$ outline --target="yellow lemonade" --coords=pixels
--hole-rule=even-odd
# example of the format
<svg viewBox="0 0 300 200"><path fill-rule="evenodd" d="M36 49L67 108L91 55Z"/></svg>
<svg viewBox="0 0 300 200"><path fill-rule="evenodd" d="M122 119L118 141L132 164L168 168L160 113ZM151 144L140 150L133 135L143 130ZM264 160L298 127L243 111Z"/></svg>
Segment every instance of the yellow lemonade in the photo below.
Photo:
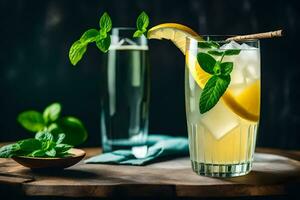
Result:
<svg viewBox="0 0 300 200"><path fill-rule="evenodd" d="M219 49L240 49L239 55L225 57L223 62L233 62L233 69L231 75L231 80L229 86L217 104L210 110L205 113L201 114L199 110L199 103L201 94L206 83L210 76L207 72L202 71L197 60L197 54L202 51L207 52L207 50L203 50L196 45L192 41L186 51L185 88L186 112L189 139L190 155L194 171L201 175L218 176L236 176L245 174L249 172L251 168L255 146L260 108L260 57L259 48L252 47L244 43L240 44L233 42L227 43Z"/></svg>

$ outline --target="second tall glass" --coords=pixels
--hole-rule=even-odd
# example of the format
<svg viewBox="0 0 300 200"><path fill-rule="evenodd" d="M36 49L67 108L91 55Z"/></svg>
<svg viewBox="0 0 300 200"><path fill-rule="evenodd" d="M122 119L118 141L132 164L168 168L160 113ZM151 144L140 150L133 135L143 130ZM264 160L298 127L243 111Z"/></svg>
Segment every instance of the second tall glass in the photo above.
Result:
<svg viewBox="0 0 300 200"><path fill-rule="evenodd" d="M149 75L148 52L147 39L143 36L139 38L133 38L134 28L113 28L111 38L111 45L107 54L105 54L105 72L102 81L103 94L101 98L101 122L102 144L104 152L108 152L118 149L132 149L133 153L136 157L142 157L146 155L147 151L146 141L148 132L148 116L149 104L150 84Z"/></svg>

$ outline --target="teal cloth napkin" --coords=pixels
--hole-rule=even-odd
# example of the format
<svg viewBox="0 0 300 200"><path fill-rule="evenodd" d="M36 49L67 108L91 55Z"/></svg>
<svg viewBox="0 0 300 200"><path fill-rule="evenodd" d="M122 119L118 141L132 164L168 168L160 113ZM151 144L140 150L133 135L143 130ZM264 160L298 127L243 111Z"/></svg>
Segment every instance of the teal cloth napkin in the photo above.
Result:
<svg viewBox="0 0 300 200"><path fill-rule="evenodd" d="M148 150L146 156L142 158L136 158L133 154L131 150L118 150L111 152L98 155L85 160L85 163L102 163L111 164L132 165L136 165L138 166L147 164L164 159L174 158L175 157L184 156L188 155L188 142L187 138L183 137L175 137L164 135L149 135L147 142Z"/></svg>

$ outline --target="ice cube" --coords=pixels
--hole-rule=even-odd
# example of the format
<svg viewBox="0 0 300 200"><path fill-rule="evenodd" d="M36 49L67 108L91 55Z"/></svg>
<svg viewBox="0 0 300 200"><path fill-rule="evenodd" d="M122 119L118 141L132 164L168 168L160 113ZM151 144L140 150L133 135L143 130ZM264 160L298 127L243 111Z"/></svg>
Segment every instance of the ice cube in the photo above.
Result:
<svg viewBox="0 0 300 200"><path fill-rule="evenodd" d="M243 71L245 79L247 84L249 84L260 78L260 72L259 65L250 64L244 68Z"/></svg>
<svg viewBox="0 0 300 200"><path fill-rule="evenodd" d="M238 63L235 63L234 66L233 70L231 74L231 85L242 84L246 83L245 82L245 78L243 72L243 67L242 65L238 65Z"/></svg>
<svg viewBox="0 0 300 200"><path fill-rule="evenodd" d="M248 45L244 43L241 45L241 49L256 49L256 48Z"/></svg>
<svg viewBox="0 0 300 200"><path fill-rule="evenodd" d="M235 128L239 125L239 122L237 116L229 110L223 102L219 101L211 110L201 116L200 120L205 127L209 130L216 139L219 139Z"/></svg>
<svg viewBox="0 0 300 200"><path fill-rule="evenodd" d="M234 41L230 41L230 42L225 44L220 47L220 49L241 49L241 45Z"/></svg>
<svg viewBox="0 0 300 200"><path fill-rule="evenodd" d="M257 48L251 47L250 47L247 45L248 46L247 49L245 49L241 50L240 54L239 55L240 60L245 64L250 63L250 62L254 63L259 61L259 52Z"/></svg>

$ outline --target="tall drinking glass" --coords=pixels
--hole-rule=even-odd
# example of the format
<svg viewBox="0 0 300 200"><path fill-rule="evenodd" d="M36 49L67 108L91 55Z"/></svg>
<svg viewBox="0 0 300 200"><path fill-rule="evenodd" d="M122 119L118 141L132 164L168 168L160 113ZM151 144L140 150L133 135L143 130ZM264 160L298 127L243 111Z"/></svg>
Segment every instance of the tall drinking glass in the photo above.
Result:
<svg viewBox="0 0 300 200"><path fill-rule="evenodd" d="M104 93L101 98L101 122L102 144L104 152L108 152L118 149L133 149L133 154L137 157L143 157L147 152L146 142L148 131L148 121L149 99L150 87L149 76L148 53L147 39L143 36L139 38L132 38L135 29L131 28L113 28L111 38L111 45L107 54L105 54L105 70L102 85Z"/></svg>
<svg viewBox="0 0 300 200"><path fill-rule="evenodd" d="M189 141L190 156L193 170L200 175L219 177L230 177L243 175L249 173L251 169L255 147L257 130L259 121L260 111L260 52L258 40L249 40L237 42L233 42L225 41L226 36L205 36L204 41L216 41L221 46L215 45L207 47L198 41L191 38L187 38L186 53L185 89L186 112ZM233 69L230 75L231 79L230 83L226 91L216 105L210 110L202 115L199 110L199 103L201 94L205 85L211 76L200 67L197 56L200 52L213 57L216 61L229 62L233 63ZM222 58L223 51L234 49L235 55L226 55Z"/></svg>

